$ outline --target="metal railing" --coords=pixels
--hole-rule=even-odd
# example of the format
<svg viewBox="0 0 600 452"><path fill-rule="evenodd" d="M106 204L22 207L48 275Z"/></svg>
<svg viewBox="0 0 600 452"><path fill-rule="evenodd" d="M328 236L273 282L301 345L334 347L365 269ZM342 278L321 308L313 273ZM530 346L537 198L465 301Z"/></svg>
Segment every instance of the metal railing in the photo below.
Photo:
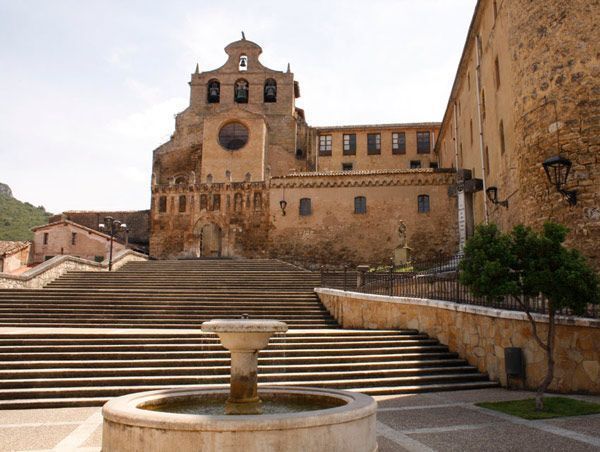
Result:
<svg viewBox="0 0 600 452"><path fill-rule="evenodd" d="M459 282L459 270L460 256L449 257L398 265L391 263L375 266L359 266L355 268L348 266L341 268L333 269L326 267L321 267L321 287L338 289L342 290L381 295L431 299L517 311L523 311L523 305L513 297L497 298L475 296L468 287ZM544 314L548 312L548 301L541 296L524 301L531 312ZM590 304L581 317L600 318L600 306ZM561 315L574 315L571 311L564 309L557 313Z"/></svg>

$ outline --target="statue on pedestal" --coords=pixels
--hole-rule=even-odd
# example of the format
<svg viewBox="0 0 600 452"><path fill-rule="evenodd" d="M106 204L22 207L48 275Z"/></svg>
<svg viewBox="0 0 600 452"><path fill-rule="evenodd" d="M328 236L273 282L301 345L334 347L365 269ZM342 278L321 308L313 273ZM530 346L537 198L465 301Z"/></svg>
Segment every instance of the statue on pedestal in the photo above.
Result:
<svg viewBox="0 0 600 452"><path fill-rule="evenodd" d="M404 265L410 261L410 253L411 249L407 245L407 228L403 220L401 220L398 227L399 244L394 251L394 265Z"/></svg>

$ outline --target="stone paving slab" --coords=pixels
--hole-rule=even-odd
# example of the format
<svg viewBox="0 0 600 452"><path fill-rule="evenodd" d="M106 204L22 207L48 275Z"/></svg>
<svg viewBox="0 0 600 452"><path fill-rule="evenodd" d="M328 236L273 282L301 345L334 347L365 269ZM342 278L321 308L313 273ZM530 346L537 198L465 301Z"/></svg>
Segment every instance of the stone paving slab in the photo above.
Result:
<svg viewBox="0 0 600 452"><path fill-rule="evenodd" d="M585 416L539 421L528 421L477 407L473 404L482 401L512 400L532 397L534 393L523 391L509 391L495 387L491 389L377 397L379 405L377 421L379 452L486 451L567 451L571 452L600 451L600 415ZM0 451L62 451L99 452L101 446L102 420L99 407L0 411ZM572 396L576 398L600 403L600 396Z"/></svg>

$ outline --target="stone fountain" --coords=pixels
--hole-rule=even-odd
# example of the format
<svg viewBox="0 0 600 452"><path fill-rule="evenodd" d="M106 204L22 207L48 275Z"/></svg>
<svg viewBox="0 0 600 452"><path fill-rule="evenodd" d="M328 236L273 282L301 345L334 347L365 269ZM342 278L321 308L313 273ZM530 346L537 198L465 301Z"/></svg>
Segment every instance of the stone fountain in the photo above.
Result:
<svg viewBox="0 0 600 452"><path fill-rule="evenodd" d="M265 348L272 334L288 331L286 323L270 320L213 320L202 324L202 331L217 333L223 346L231 352L231 377L229 390L192 387L137 393L113 399L105 404L102 411L104 419L102 445L102 452L123 451L165 452L210 451L226 452L283 451L371 452L377 450L375 424L376 403L372 397L360 393L312 388L276 387L261 387L261 392L257 392L257 360L259 351Z"/></svg>

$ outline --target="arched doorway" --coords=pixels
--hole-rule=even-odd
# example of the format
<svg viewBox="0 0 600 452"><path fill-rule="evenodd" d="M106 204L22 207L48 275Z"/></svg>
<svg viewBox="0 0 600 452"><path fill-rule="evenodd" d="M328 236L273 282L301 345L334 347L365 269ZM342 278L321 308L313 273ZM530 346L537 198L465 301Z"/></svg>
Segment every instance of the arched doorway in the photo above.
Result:
<svg viewBox="0 0 600 452"><path fill-rule="evenodd" d="M208 223L203 225L199 225L197 235L199 242L198 247L199 253L199 257L221 257L222 251L222 231L220 227L213 223Z"/></svg>

